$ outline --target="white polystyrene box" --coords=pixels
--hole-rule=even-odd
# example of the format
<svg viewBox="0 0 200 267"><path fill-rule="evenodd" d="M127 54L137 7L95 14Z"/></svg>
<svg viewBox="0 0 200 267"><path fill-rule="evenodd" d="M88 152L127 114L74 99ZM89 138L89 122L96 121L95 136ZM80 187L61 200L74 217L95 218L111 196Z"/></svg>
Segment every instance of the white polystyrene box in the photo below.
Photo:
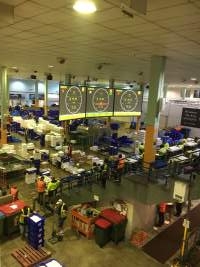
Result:
<svg viewBox="0 0 200 267"><path fill-rule="evenodd" d="M64 156L64 152L63 151L59 151L58 154L60 156Z"/></svg>

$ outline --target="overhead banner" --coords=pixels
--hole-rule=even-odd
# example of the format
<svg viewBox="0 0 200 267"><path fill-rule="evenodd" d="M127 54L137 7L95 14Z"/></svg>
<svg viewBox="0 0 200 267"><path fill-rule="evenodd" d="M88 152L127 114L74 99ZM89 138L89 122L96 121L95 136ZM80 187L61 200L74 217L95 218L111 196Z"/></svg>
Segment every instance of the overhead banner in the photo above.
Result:
<svg viewBox="0 0 200 267"><path fill-rule="evenodd" d="M113 112L114 94L114 90L110 88L96 88L88 87L87 90L87 98L86 113L86 117L104 117L113 116Z"/></svg>
<svg viewBox="0 0 200 267"><path fill-rule="evenodd" d="M184 126L192 127L196 128L200 128L200 109L188 108L183 108L182 112L181 121L181 125Z"/></svg>
<svg viewBox="0 0 200 267"><path fill-rule="evenodd" d="M86 93L86 88L81 86L72 86L60 85L59 107L59 119L60 121L74 119L80 118L84 118L85 117L85 113Z"/></svg>
<svg viewBox="0 0 200 267"><path fill-rule="evenodd" d="M114 110L114 116L139 116L141 115L142 103L142 91L139 91L131 89L115 89L115 93Z"/></svg>

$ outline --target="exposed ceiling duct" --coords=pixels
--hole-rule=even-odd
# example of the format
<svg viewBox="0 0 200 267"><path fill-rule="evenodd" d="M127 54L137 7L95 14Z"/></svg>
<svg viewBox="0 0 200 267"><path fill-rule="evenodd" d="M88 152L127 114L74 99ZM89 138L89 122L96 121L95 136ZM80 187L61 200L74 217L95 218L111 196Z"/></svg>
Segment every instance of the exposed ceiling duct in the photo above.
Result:
<svg viewBox="0 0 200 267"><path fill-rule="evenodd" d="M12 23L14 19L14 7L10 5L4 3L0 3L0 21Z"/></svg>

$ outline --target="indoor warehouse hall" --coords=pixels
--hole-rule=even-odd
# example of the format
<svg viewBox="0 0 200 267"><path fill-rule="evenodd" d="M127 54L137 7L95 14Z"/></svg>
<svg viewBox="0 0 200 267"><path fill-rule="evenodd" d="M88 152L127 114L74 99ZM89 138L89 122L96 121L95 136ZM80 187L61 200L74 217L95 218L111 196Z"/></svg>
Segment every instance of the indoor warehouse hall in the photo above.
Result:
<svg viewBox="0 0 200 267"><path fill-rule="evenodd" d="M116 264L127 266L133 266L133 258L135 266L145 266L149 264L157 266L170 266L179 255L181 250L184 231L183 223L184 219L190 220L191 230L194 234L196 243L198 236L198 217L199 207L198 203L200 178L197 170L191 170L189 164L180 163L175 165L170 162L177 156L171 156L168 165L161 168L152 167L147 169L137 162L130 160L129 154L119 153L111 156L105 155L105 151L98 153L88 146L83 152L81 143L71 144L67 140L67 145L62 147L59 151L46 142L45 146L41 146L40 140L24 143L26 137L14 132L15 137L20 139L23 143L3 145L1 153L1 174L2 192L0 209L1 213L1 238L2 262L3 266L20 266L20 261L25 258L19 255L29 253L26 246L31 246L37 250L41 248L45 258L53 257L60 260L61 264L67 264L74 267L81 260L82 266L103 265L107 266L108 262L118 259ZM131 130L122 124L122 132ZM11 154L9 150L16 150L16 157ZM69 246L64 254L62 248ZM121 174L118 168L123 165ZM74 258L74 249L78 255ZM31 222L31 218L36 219L36 221ZM20 221L23 217L25 224ZM179 170L185 168L184 172ZM89 253L90 249L94 253Z"/></svg>
<svg viewBox="0 0 200 267"><path fill-rule="evenodd" d="M200 84L199 62L200 40L200 0L56 0L0 0L0 79L0 267L112 267L200 267Z"/></svg>

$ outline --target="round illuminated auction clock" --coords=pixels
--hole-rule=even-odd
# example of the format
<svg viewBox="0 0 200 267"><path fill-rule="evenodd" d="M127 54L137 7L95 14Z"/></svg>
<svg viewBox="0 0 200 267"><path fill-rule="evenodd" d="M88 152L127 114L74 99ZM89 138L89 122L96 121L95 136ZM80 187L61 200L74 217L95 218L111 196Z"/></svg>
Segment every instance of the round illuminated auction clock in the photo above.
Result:
<svg viewBox="0 0 200 267"><path fill-rule="evenodd" d="M75 86L71 86L73 87L70 87L66 94L65 99L65 103L67 111L72 114L77 113L80 111L82 104L82 97L81 88Z"/></svg>
<svg viewBox="0 0 200 267"><path fill-rule="evenodd" d="M109 106L109 95L107 90L103 88L98 88L100 89L97 89L94 93L92 97L92 103L93 107L96 112L102 112L106 111Z"/></svg>
<svg viewBox="0 0 200 267"><path fill-rule="evenodd" d="M138 104L138 97L136 93L132 90L126 90L126 91L122 93L120 100L120 105L122 110L126 112L131 112L135 110Z"/></svg>

